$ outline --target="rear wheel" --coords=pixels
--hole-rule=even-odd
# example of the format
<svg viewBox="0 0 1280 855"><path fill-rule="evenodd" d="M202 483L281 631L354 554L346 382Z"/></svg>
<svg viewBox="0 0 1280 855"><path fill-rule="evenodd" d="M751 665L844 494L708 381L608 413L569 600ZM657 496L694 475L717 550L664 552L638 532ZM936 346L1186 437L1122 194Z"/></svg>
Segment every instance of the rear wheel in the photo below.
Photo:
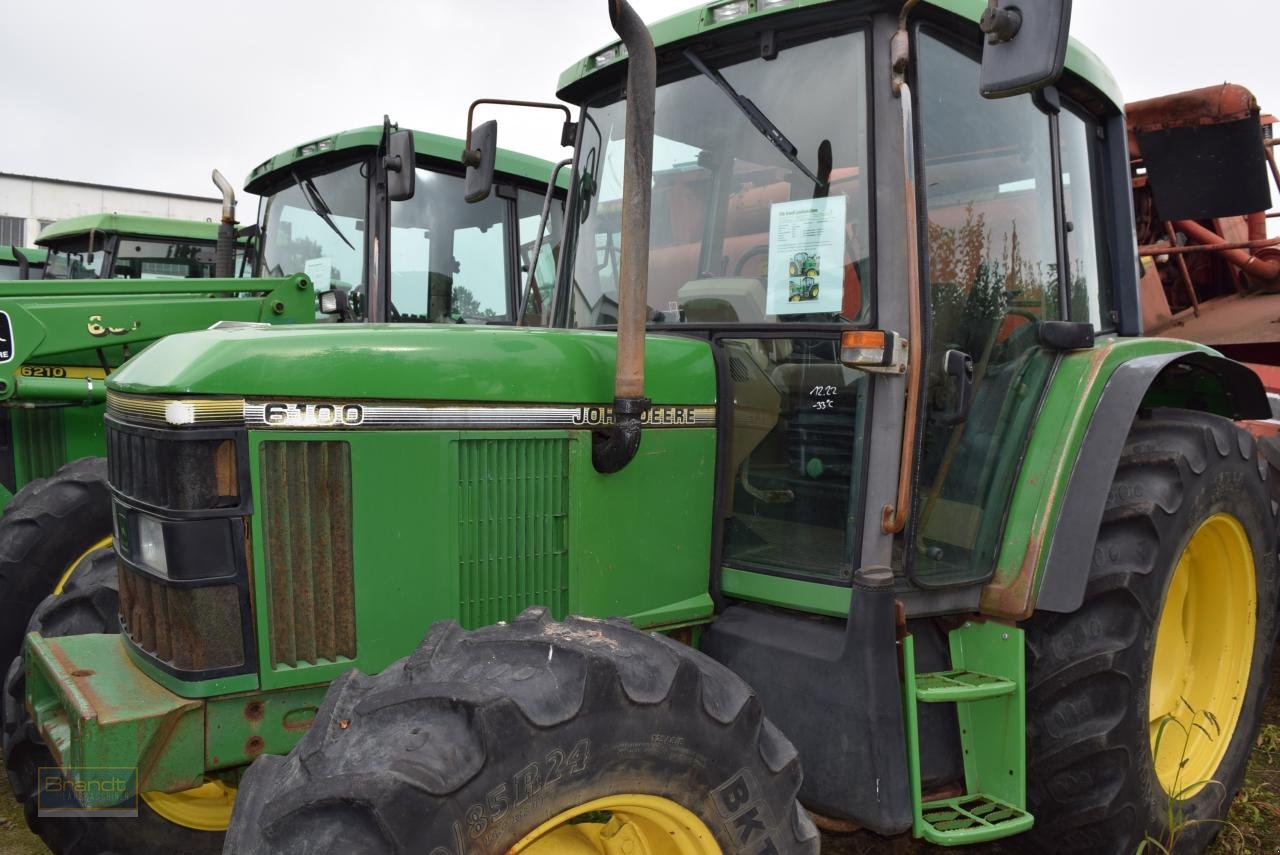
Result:
<svg viewBox="0 0 1280 855"><path fill-rule="evenodd" d="M9 662L20 653L23 632L38 604L58 587L91 552L111 543L111 512L105 458L93 457L68 462L49 477L30 482L15 495L0 519L0 662Z"/></svg>
<svg viewBox="0 0 1280 855"><path fill-rule="evenodd" d="M1033 833L1044 851L1131 853L1146 835L1181 852L1199 852L1216 833L1242 780L1266 696L1276 639L1278 594L1276 521L1266 482L1274 475L1256 456L1252 438L1229 421L1205 414L1170 410L1138 420L1130 431L1099 530L1084 605L1072 615L1038 615L1028 624L1029 803L1038 820Z"/></svg>
<svg viewBox="0 0 1280 855"><path fill-rule="evenodd" d="M228 838L228 851L301 853L318 851L521 852L530 855L625 852L634 855L709 855L722 852L817 853L818 833L796 800L801 777L796 749L763 716L757 697L733 673L684 645L616 623L575 618L553 623L544 609L529 609L512 623L465 633L454 623L437 623L416 652L371 678L351 671L333 683L312 728L287 757L262 756L246 772Z"/></svg>
<svg viewBox="0 0 1280 855"><path fill-rule="evenodd" d="M28 826L56 853L63 855L96 855L109 852L118 855L155 852L220 853L235 790L216 783L175 795L142 793L136 818L41 817L38 813L38 768L56 765L26 709L24 660L20 655L13 660L6 676L3 704L3 744L5 768L16 799L22 804ZM118 585L115 552L108 548L95 550L76 566L58 594L49 596L35 611L27 630L49 637L118 632Z"/></svg>

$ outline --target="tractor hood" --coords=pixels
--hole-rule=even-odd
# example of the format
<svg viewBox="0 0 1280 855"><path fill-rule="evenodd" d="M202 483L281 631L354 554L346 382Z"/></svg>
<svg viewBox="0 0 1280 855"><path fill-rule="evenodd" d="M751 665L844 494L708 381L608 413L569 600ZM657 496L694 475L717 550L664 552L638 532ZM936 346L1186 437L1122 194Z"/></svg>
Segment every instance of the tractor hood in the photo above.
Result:
<svg viewBox="0 0 1280 855"><path fill-rule="evenodd" d="M606 403L612 401L616 338L612 332L529 329L459 325L317 324L268 329L219 329L173 335L156 343L110 376L107 386L115 392L139 394L221 395L320 398L550 403ZM709 344L689 337L653 336L648 339L645 363L646 393L655 404L715 404L715 370Z"/></svg>

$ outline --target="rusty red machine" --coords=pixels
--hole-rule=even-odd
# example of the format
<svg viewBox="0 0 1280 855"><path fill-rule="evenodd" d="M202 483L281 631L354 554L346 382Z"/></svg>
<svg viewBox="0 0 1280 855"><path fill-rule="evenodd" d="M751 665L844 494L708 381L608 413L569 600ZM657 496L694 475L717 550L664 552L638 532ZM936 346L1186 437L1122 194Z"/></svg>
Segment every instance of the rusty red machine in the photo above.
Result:
<svg viewBox="0 0 1280 855"><path fill-rule="evenodd" d="M1227 83L1127 104L1128 141L1142 279L1142 307L1145 333L1201 342L1251 366L1260 375L1272 399L1276 419L1253 426L1258 433L1280 433L1280 238L1268 238L1268 220L1280 217L1272 207L1271 184L1280 189L1280 172L1275 151L1275 115L1263 114L1254 95L1242 85Z"/></svg>

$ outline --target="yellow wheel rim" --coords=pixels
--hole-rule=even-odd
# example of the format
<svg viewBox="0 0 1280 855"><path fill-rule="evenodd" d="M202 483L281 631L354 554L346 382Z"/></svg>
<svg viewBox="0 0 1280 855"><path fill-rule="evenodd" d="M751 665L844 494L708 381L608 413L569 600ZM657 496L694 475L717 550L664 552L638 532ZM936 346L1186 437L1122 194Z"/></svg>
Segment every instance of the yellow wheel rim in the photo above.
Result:
<svg viewBox="0 0 1280 855"><path fill-rule="evenodd" d="M53 590L53 595L61 595L66 584L70 578L87 557L91 553L99 549L111 546L113 542L113 537L109 535L88 548L75 559L62 574Z"/></svg>
<svg viewBox="0 0 1280 855"><path fill-rule="evenodd" d="M675 802L664 798L646 795L623 794L595 800L562 813L539 826L519 841L509 852L527 855L682 855L720 855L721 850L706 825L694 814Z"/></svg>
<svg viewBox="0 0 1280 855"><path fill-rule="evenodd" d="M1236 727L1247 690L1255 638L1257 602L1253 554L1243 525L1232 515L1217 514L1204 521L1192 535L1179 558L1168 587L1158 624L1149 697L1149 724L1154 764L1161 784L1168 796L1186 800L1196 794L1215 776Z"/></svg>
<svg viewBox="0 0 1280 855"><path fill-rule="evenodd" d="M192 829L211 832L224 831L228 829L237 789L221 780L211 779L201 786L175 793L145 792L141 794L144 802L154 811L168 821Z"/></svg>

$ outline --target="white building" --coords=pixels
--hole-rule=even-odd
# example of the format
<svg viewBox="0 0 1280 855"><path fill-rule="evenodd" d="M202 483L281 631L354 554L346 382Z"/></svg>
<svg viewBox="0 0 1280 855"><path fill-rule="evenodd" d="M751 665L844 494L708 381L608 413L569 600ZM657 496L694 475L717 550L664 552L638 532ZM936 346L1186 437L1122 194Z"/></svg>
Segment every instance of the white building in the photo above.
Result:
<svg viewBox="0 0 1280 855"><path fill-rule="evenodd" d="M0 245L34 246L41 229L50 222L84 214L113 213L218 222L221 214L220 198L197 196L0 172Z"/></svg>

